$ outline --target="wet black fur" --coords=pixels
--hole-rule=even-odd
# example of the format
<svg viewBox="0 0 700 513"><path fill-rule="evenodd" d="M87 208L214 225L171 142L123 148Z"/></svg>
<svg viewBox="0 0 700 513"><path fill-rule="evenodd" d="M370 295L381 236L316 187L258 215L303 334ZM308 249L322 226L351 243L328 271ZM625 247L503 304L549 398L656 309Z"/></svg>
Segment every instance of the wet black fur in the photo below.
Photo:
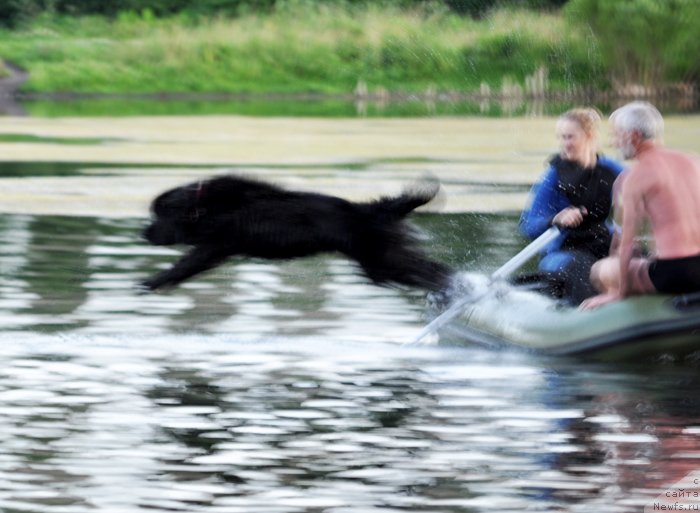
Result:
<svg viewBox="0 0 700 513"><path fill-rule="evenodd" d="M397 196L364 203L352 202L333 196L307 192L290 191L265 182L229 175L186 185L164 192L153 200L151 207L152 221L144 231L144 238L153 245L187 245L193 248L170 268L146 280L143 285L151 290L176 285L201 272L215 267L231 256L255 257L269 259L287 259L327 252L339 252L357 262L365 273L374 283L384 285L404 285L430 290L440 290L446 286L452 271L446 266L427 257L420 248L412 229L404 219L410 212L434 198L440 185L432 181Z"/></svg>

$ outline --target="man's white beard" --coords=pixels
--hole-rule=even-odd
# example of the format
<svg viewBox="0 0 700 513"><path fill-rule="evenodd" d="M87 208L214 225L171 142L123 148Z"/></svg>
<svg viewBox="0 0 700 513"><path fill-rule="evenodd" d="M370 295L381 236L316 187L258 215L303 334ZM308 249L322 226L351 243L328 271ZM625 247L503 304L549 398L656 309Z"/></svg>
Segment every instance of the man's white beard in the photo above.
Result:
<svg viewBox="0 0 700 513"><path fill-rule="evenodd" d="M619 152L621 160L626 160L634 158L636 152L634 147L630 142L626 142L617 148Z"/></svg>

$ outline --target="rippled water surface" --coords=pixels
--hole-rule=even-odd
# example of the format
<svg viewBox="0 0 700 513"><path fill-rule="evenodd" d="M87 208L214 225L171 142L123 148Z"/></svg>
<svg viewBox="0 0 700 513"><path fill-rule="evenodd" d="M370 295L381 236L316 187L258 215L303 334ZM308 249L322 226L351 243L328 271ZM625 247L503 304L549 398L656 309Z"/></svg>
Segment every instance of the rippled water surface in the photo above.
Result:
<svg viewBox="0 0 700 513"><path fill-rule="evenodd" d="M142 295L134 284L178 255L175 250L149 248L137 238L143 220L12 216L0 216L0 248L0 512L322 512L333 513L406 512L641 511L681 479L700 468L700 381L695 367L652 363L641 366L605 365L472 348L406 345L426 322L425 298L417 292L377 288L367 283L344 258L327 256L276 264L255 260L233 262L168 293ZM491 271L509 258L523 242L514 237L513 216L423 215L416 221L432 238L427 242L437 256L472 270Z"/></svg>

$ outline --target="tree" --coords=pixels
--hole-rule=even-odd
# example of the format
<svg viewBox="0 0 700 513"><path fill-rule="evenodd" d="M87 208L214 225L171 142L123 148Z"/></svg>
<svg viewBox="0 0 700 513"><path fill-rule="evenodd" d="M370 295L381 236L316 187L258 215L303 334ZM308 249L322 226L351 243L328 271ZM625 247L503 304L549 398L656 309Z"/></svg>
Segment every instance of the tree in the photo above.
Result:
<svg viewBox="0 0 700 513"><path fill-rule="evenodd" d="M700 76L700 42L697 36L700 32L700 1L695 0L570 0L564 12L573 24L587 23L598 39L603 57L614 81L621 85L636 84L656 88L670 81L698 80Z"/></svg>

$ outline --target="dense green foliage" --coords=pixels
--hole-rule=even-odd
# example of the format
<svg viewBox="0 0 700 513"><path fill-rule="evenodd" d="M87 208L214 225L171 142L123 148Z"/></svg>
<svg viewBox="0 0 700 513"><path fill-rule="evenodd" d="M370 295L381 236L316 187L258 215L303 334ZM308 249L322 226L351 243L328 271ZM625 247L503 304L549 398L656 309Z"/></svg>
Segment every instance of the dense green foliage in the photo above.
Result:
<svg viewBox="0 0 700 513"><path fill-rule="evenodd" d="M291 92L350 93L361 82L372 92L382 89L397 91L477 91L484 86L497 93L506 83L524 85L527 77L546 67L549 86L559 91L600 80L600 69L588 50L586 40L568 30L559 16L522 10L498 10L479 22L444 10L418 11L386 7L358 7L290 2L265 15L247 14L234 19L218 18L186 23L179 18L162 19L125 13L112 20L101 17L62 17L40 18L26 29L0 32L0 56L28 68L32 75L26 89L39 91L104 92Z"/></svg>
<svg viewBox="0 0 700 513"><path fill-rule="evenodd" d="M15 26L27 22L41 14L95 15L114 16L126 12L144 13L148 12L157 17L171 16L177 14L183 14L191 16L234 16L254 12L268 12L289 0L109 0L0 0L0 24L7 26ZM456 13L474 16L479 16L497 7L512 6L532 8L554 8L565 4L567 0L374 0L333 0L334 3L354 6L376 4L384 6L403 8L425 7L431 4L445 6ZM327 4L329 0L297 0L298 3L317 4Z"/></svg>
<svg viewBox="0 0 700 513"><path fill-rule="evenodd" d="M564 12L573 23L587 22L596 36L602 56L612 78L620 84L638 83L649 86L657 85L664 82L700 82L700 0L571 0Z"/></svg>
<svg viewBox="0 0 700 513"><path fill-rule="evenodd" d="M31 72L28 91L102 93L207 92L267 93L280 92L349 93L357 88L380 94L387 90L408 92L445 91L521 94L537 88L536 94L587 89L623 88L632 83L658 88L670 83L700 83L700 0L269 0L0 0L0 21L15 27L0 29L0 76L3 72L2 59L21 65ZM562 13L554 8L564 5Z"/></svg>

